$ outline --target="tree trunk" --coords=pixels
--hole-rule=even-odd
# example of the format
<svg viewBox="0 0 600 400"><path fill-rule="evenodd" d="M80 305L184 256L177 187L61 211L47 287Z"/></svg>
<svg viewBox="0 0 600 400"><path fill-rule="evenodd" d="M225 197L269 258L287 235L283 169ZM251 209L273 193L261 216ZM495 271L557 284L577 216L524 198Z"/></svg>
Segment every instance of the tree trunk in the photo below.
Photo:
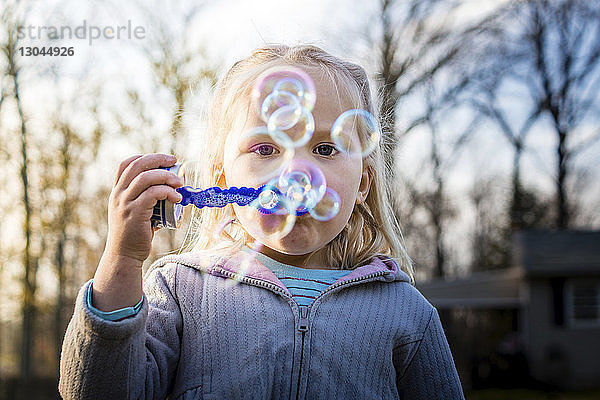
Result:
<svg viewBox="0 0 600 400"><path fill-rule="evenodd" d="M58 287L57 298L55 308L54 324L55 324L54 330L57 367L57 371L59 371L60 356L62 347L63 334L64 332L62 314L64 306L65 292L65 286L66 282L65 275L65 267L64 246L66 242L66 229L63 228L56 249L55 259L58 282Z"/></svg>
<svg viewBox="0 0 600 400"><path fill-rule="evenodd" d="M522 187L520 180L520 162L522 154L522 147L518 142L515 146L513 158L512 195L512 199L510 207L510 227L514 230L523 228L523 207L522 200L523 196Z"/></svg>
<svg viewBox="0 0 600 400"><path fill-rule="evenodd" d="M569 214L566 187L567 169L567 160L568 158L566 146L567 133L560 129L558 131L559 143L557 149L558 177L557 175L557 229L568 229L570 216Z"/></svg>
<svg viewBox="0 0 600 400"><path fill-rule="evenodd" d="M437 131L435 126L431 123L431 143L432 147L431 160L433 167L433 173L435 184L435 189L433 196L431 208L432 218L432 222L435 234L434 239L436 249L435 272L435 276L442 278L446 276L445 265L445 251L443 243L443 232L444 234L443 218L445 213L444 200L444 188L440 156L438 149Z"/></svg>
<svg viewBox="0 0 600 400"><path fill-rule="evenodd" d="M29 185L27 131L19 90L18 73L14 62L14 58L9 58L10 66L10 73L13 79L14 87L14 93L20 120L21 136L21 167L20 174L23 191L24 219L23 228L25 239L25 246L23 256L23 261L24 273L23 277L22 312L22 331L21 333L22 341L21 364L20 369L21 377L26 383L32 378L32 365L31 361L32 355L33 329L33 323L35 319L36 312L35 305L35 293L37 286L36 276L37 272L37 260L32 253L31 239L32 233L32 209L29 194Z"/></svg>

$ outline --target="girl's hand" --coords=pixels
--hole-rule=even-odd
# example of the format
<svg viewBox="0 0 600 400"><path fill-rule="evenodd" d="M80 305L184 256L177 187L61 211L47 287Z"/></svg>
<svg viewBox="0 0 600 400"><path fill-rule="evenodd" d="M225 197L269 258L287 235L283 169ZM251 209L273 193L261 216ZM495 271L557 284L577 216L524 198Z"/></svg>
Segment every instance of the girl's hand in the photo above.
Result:
<svg viewBox="0 0 600 400"><path fill-rule="evenodd" d="M108 212L108 236L106 250L112 257L130 260L138 262L140 266L149 255L154 232L152 228L150 219L153 213L153 208L157 201L165 199L174 203L181 201L182 197L175 189L183 185L180 178L168 171L157 168L173 166L177 160L174 156L163 154L134 155L121 163L117 173L114 186L109 197Z"/></svg>
<svg viewBox="0 0 600 400"><path fill-rule="evenodd" d="M94 277L92 296L92 301L95 307L103 311L110 311L137 304L142 296L142 264L149 255L154 232L150 219L153 213L153 208L157 201L165 199L175 203L181 201L181 195L174 189L183 185L180 178L168 171L156 168L173 166L177 159L173 156L162 154L134 155L121 163L116 176L115 183L110 195L108 209L108 237L105 249Z"/></svg>

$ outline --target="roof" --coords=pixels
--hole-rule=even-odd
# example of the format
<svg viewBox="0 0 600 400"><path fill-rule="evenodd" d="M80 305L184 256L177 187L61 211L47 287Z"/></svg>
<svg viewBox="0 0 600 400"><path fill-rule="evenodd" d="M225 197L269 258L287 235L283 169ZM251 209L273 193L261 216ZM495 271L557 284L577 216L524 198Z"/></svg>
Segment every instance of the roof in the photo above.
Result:
<svg viewBox="0 0 600 400"><path fill-rule="evenodd" d="M521 291L523 274L521 269L515 268L475 272L468 277L454 280L435 279L421 283L417 283L417 287L424 296L437 308L469 307L474 308L518 308L523 301Z"/></svg>
<svg viewBox="0 0 600 400"><path fill-rule="evenodd" d="M533 230L531 231L514 232L514 239L513 264L524 269L528 277L600 275L600 231L555 231Z"/></svg>
<svg viewBox="0 0 600 400"><path fill-rule="evenodd" d="M600 276L600 231L555 231L533 230L514 232L513 265L510 269L474 272L465 278L447 280L438 278L421 283L417 283L417 287L421 292L435 307L442 308L467 307L476 308L517 308L524 303L523 289L528 278L537 278L587 276Z"/></svg>

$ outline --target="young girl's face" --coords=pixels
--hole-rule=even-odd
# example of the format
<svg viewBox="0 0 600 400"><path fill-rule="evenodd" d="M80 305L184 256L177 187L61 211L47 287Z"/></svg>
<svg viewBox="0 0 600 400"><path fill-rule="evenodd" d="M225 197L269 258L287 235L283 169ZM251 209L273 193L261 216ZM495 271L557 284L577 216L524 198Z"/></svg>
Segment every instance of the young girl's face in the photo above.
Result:
<svg viewBox="0 0 600 400"><path fill-rule="evenodd" d="M235 128L226 139L224 162L225 179L227 187L259 187L267 183L269 173L278 171L283 164L289 162L311 163L322 171L328 187L338 193L341 201L340 210L334 218L328 221L316 221L309 213L296 218L295 224L289 234L281 238L266 234L264 227L282 216L262 215L256 208L233 205L236 216L246 232L273 251L268 254L277 259L277 255L301 256L316 252L310 259L320 263L319 252L340 233L348 221L356 203L364 201L368 192L369 184L369 176L363 169L362 158L338 151L330 136L331 127L338 116L343 112L354 107L349 99L339 98L335 84L321 75L307 71L313 79L316 87L317 100L312 112L315 122L315 131L310 141L304 145L295 148L292 160L286 159L286 149L275 141L268 134L242 135L250 130L265 125L258 112L258 105L252 104L248 107L244 104L239 110L248 110L247 115L240 115Z"/></svg>

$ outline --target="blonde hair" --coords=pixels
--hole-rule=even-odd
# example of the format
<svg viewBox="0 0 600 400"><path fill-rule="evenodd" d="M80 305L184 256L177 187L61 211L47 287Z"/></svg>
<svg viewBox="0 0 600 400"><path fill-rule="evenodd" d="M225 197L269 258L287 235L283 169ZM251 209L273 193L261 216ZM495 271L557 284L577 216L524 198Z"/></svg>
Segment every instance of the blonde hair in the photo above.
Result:
<svg viewBox="0 0 600 400"><path fill-rule="evenodd" d="M269 67L282 64L309 67L332 81L340 96L351 100L356 108L364 109L375 115L367 75L363 68L356 64L339 59L317 47L309 45L295 46L275 45L257 49L248 57L234 64L217 85L208 118L207 139L202 141L203 145L198 163L197 187L215 187L223 174L223 165L225 150L225 140L239 115L248 115L250 105L250 94L257 77ZM413 280L412 263L405 249L399 224L386 193L385 166L380 146L363 159L363 165L370 177L370 189L365 201L356 205L345 227L326 247L326 257L330 267L341 269L352 269L367 263L376 255L394 259ZM187 238L182 250L225 256L239 250L246 242L247 237L242 227L235 223L232 205L226 207L195 209ZM367 133L359 130L360 141L366 140ZM221 228L224 221L231 222L226 230ZM239 98L248 98L247 104L242 103ZM246 104L248 110L240 110Z"/></svg>

